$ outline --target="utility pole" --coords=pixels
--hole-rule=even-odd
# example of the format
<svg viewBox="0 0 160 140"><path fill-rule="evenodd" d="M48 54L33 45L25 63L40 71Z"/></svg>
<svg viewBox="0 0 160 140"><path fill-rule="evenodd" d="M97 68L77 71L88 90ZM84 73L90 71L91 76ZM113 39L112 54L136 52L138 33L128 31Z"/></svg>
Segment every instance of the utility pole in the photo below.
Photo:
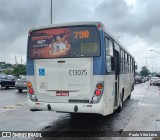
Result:
<svg viewBox="0 0 160 140"><path fill-rule="evenodd" d="M52 0L51 1L51 25L52 23Z"/></svg>
<svg viewBox="0 0 160 140"><path fill-rule="evenodd" d="M22 55L21 57L21 65L22 63Z"/></svg>
<svg viewBox="0 0 160 140"><path fill-rule="evenodd" d="M15 54L15 62L16 66L18 63L17 62L17 58Z"/></svg>
<svg viewBox="0 0 160 140"><path fill-rule="evenodd" d="M155 50L151 50L149 51L153 51L159 54L160 56L160 52ZM153 72L153 61L152 63L152 74ZM156 74L157 72L157 65L156 67Z"/></svg>
<svg viewBox="0 0 160 140"><path fill-rule="evenodd" d="M153 61L152 63L152 77L153 75Z"/></svg>
<svg viewBox="0 0 160 140"><path fill-rule="evenodd" d="M146 66L148 69L147 60L147 56L146 59Z"/></svg>

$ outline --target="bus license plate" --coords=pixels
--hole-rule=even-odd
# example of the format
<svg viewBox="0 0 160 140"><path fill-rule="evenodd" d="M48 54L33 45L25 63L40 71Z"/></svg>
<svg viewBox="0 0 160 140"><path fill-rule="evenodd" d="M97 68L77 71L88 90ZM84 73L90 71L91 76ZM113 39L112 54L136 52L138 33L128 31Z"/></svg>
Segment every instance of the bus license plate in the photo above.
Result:
<svg viewBox="0 0 160 140"><path fill-rule="evenodd" d="M69 96L69 92L67 91L57 91L56 94L56 96Z"/></svg>

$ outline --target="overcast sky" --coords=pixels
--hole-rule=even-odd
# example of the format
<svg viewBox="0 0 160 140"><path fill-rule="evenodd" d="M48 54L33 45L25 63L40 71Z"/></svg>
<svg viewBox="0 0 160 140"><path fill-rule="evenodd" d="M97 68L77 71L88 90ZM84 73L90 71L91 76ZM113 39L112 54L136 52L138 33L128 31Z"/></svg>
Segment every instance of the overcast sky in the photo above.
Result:
<svg viewBox="0 0 160 140"><path fill-rule="evenodd" d="M160 52L160 20L159 16L160 12L160 0L53 0L53 23L61 23L79 21L100 21L105 25L107 29L111 31L120 41L134 56L137 62L139 70L143 66L147 64L150 71L160 71L160 54L149 50L154 50ZM0 62L4 61L8 63L15 63L15 56L17 57L17 61L21 64L21 56L24 64L26 60L26 54L27 42L28 30L33 27L37 27L51 24L50 23L50 0L9 0L11 1L4 0L0 0Z"/></svg>

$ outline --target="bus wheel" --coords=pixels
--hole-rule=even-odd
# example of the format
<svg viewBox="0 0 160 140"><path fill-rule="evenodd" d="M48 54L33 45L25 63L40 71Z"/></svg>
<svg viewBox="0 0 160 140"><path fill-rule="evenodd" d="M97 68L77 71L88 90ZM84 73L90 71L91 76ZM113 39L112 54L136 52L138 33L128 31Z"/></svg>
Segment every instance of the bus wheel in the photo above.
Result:
<svg viewBox="0 0 160 140"><path fill-rule="evenodd" d="M122 111L123 103L123 94L121 94L119 106L117 110L117 112L121 112Z"/></svg>
<svg viewBox="0 0 160 140"><path fill-rule="evenodd" d="M131 94L126 98L129 99L131 98Z"/></svg>

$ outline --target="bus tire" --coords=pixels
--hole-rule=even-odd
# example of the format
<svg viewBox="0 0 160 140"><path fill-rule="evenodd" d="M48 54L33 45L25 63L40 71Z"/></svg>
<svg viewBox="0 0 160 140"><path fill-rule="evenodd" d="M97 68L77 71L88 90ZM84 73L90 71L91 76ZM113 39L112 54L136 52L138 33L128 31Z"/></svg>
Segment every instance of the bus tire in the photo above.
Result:
<svg viewBox="0 0 160 140"><path fill-rule="evenodd" d="M126 98L129 99L131 98L131 94Z"/></svg>
<svg viewBox="0 0 160 140"><path fill-rule="evenodd" d="M132 84L132 86L131 93L134 89L134 84Z"/></svg>
<svg viewBox="0 0 160 140"><path fill-rule="evenodd" d="M121 94L120 101L119 105L117 109L117 112L121 112L123 107L123 94Z"/></svg>

